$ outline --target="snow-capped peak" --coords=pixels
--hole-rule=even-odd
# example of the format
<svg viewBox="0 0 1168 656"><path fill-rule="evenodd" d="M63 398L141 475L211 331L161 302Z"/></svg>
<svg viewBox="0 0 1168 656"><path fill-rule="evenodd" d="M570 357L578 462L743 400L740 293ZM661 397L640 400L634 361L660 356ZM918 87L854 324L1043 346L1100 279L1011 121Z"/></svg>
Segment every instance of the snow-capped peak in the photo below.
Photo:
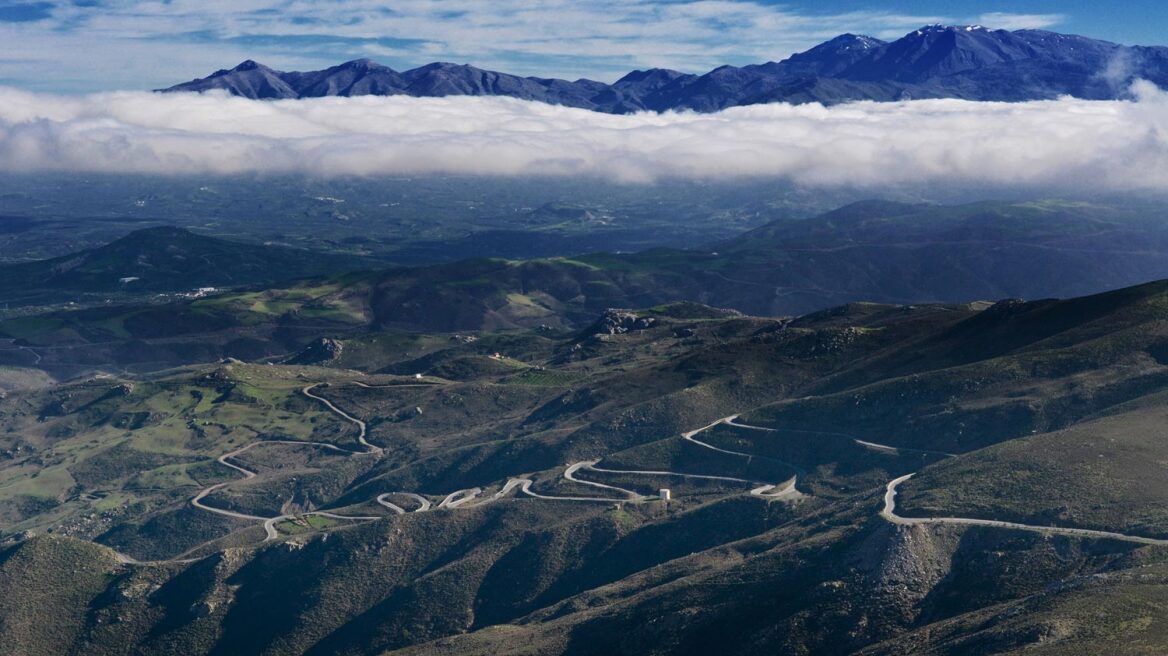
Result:
<svg viewBox="0 0 1168 656"><path fill-rule="evenodd" d="M941 24L933 24L921 28L912 33L913 36L922 36L926 34L930 34L944 32L953 32L962 31L966 32L985 31L989 29L981 25L952 26Z"/></svg>

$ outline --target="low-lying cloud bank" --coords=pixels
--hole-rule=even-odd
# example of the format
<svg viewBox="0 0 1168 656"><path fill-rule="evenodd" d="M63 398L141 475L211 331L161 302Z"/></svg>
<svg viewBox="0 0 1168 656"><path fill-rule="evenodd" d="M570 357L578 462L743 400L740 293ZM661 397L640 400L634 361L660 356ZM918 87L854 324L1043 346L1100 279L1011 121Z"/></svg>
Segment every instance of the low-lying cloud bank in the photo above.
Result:
<svg viewBox="0 0 1168 656"><path fill-rule="evenodd" d="M460 97L440 98L368 97L266 102L224 96L122 92L70 97L34 94L0 86L0 170L9 172L60 171L156 174L300 173L327 176L441 173L500 176L556 175L601 177L636 183L666 177L709 179L766 176L814 186L862 186L954 184L1087 190L1168 190L1168 95L1143 83L1136 88L1137 101L1096 102L1071 99L1015 104L938 100L822 106L778 104L735 108L714 114L669 113L616 116L509 99Z"/></svg>

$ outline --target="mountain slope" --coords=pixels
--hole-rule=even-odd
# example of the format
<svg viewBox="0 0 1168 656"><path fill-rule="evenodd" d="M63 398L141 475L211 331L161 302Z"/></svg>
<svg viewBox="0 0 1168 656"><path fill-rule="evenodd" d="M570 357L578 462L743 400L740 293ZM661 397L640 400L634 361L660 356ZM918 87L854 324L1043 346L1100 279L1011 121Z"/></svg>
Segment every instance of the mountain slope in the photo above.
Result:
<svg viewBox="0 0 1168 656"><path fill-rule="evenodd" d="M973 100L1018 101L1056 98L1065 95L1091 99L1125 98L1133 80L1144 79L1168 87L1168 47L1130 47L1094 39L1039 30L993 30L978 26L930 25L889 43L861 35L845 34L782 61L741 67L723 66L700 76L664 69L632 72L611 85L584 79L573 81L516 76L448 63L435 63L400 73L363 59L318 72L285 74L252 62L163 90L169 92L219 90L251 98L276 99L330 95L503 96L612 113L689 109L704 112L766 102L820 103L830 104L858 100L892 101L913 98L959 98Z"/></svg>
<svg viewBox="0 0 1168 656"><path fill-rule="evenodd" d="M643 311L632 331L607 333L603 322L581 333L542 329L470 335L367 333L343 340L325 366L219 363L126 380L95 378L0 397L0 470L5 541L0 549L0 639L13 653L276 654L700 654L1110 653L1159 654L1168 642L1158 618L1168 597L1167 546L1044 532L1044 527L1089 527L1136 536L1168 536L1161 471L1168 454L1162 401L1168 390L1168 281L1091 297L989 307L851 305L790 320L757 319L685 304ZM1029 529L953 524L896 525L880 515L888 482L909 473L896 509L901 516L1027 521ZM751 492L755 483L793 477L798 496L769 500ZM201 489L208 507L252 516L228 518L190 505ZM589 483L621 487L649 497L630 501ZM357 417L363 436L381 451L357 450ZM565 464L597 462L569 479ZM175 561L134 565L131 561L181 556ZM266 542L263 517L276 517ZM710 423L740 411L734 423Z"/></svg>
<svg viewBox="0 0 1168 656"><path fill-rule="evenodd" d="M300 93L284 79L287 75L251 60L247 60L230 70L222 69L205 78L199 79L180 85L184 91L200 91L221 90L228 91L231 95L262 99L283 99L299 97Z"/></svg>

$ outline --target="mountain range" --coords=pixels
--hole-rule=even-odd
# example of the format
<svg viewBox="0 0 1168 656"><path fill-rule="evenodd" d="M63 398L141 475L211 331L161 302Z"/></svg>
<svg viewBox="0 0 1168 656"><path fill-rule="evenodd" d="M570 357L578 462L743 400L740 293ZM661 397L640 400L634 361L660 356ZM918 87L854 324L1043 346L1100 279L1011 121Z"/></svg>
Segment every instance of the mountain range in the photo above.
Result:
<svg viewBox="0 0 1168 656"><path fill-rule="evenodd" d="M1168 593L1168 488L1163 486L1168 380L1168 281L1072 300L903 306L857 303L797 318L750 317L689 304L644 308L626 332L546 328L456 334L350 330L316 321L323 348L314 364L258 356L250 363L214 360L213 344L243 331L173 313L165 320L201 332L192 365L145 375L103 373L48 386L12 388L0 403L0 653L27 655L391 654L429 656L644 654L1002 655L1163 655L1168 639L1161 618ZM87 359L103 369L153 356L168 340L126 337L145 308L122 308L92 326L124 344L119 356ZM252 293L197 301L196 313L230 306L282 322L291 299ZM19 351L85 363L76 332ZM20 323L25 332L52 327L57 317L33 316Z"/></svg>
<svg viewBox="0 0 1168 656"><path fill-rule="evenodd" d="M37 301L0 316L0 654L416 656L675 654L876 656L989 654L1158 656L1167 652L1168 562L1168 279L1168 236L1162 206L1130 199L1113 205L1049 199L940 206L869 199L805 220L780 219L697 248L507 260L483 258L388 268L356 254L221 239L215 228L150 227L63 257L0 265L0 303ZM588 210L547 205L534 212L571 221ZM165 293L207 284L221 289L204 295Z"/></svg>
<svg viewBox="0 0 1168 656"><path fill-rule="evenodd" d="M697 302L757 316L804 315L859 300L906 305L1082 295L1168 277L1168 231L1156 209L1048 200L1022 203L990 202L945 206L872 200L855 203L811 219L777 221L700 250L653 249L627 254L602 253L532 259L477 258L419 266L390 266L364 258L224 240L168 228L149 228L98 248L48 260L1 266L0 303L10 304L19 315L0 320L0 340L18 340L16 349L0 350L0 366L25 366L37 358L38 367L64 380L96 362L132 363L135 371L155 371L225 357L253 359L297 351L324 331L332 335L372 330L418 334L547 329L583 330L608 308L648 308L675 302ZM207 285L228 293L206 298L157 297L159 293L182 293ZM45 305L76 300L76 304L53 312Z"/></svg>
<svg viewBox="0 0 1168 656"><path fill-rule="evenodd" d="M978 26L925 26L891 42L848 33L781 61L740 67L722 66L700 76L667 69L635 70L612 84L585 79L569 80L518 76L440 61L402 72L363 58L320 71L284 73L250 60L232 68L159 91L192 92L219 90L254 99L283 99L363 95L431 97L460 96L502 96L618 114L646 111L691 110L705 113L736 106L775 102L834 104L857 100L890 101L929 98L954 98L983 101L1028 101L1070 96L1096 100L1126 98L1131 82L1141 78L1160 85L1168 85L1168 47L1127 46L1086 37L1039 30L996 30Z"/></svg>

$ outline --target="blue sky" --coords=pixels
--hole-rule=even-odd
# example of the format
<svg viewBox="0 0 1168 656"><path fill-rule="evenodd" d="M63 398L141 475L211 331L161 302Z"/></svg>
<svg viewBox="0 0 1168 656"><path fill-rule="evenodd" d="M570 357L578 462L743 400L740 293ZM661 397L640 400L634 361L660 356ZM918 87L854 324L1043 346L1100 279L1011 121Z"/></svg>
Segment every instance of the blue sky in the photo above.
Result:
<svg viewBox="0 0 1168 656"><path fill-rule="evenodd" d="M998 1L904 0L876 3L839 0L496 0L37 0L0 0L0 84L41 91L81 92L166 86L251 58L288 71L318 68L365 56L401 70L440 59L522 74L611 81L630 69L662 66L700 73L721 64L741 64L777 60L845 31L892 39L926 23L975 23L1004 28L1044 28L1124 42L1152 45L1168 42L1168 4L1160 0L1129 0L1123 3L1039 0Z"/></svg>

